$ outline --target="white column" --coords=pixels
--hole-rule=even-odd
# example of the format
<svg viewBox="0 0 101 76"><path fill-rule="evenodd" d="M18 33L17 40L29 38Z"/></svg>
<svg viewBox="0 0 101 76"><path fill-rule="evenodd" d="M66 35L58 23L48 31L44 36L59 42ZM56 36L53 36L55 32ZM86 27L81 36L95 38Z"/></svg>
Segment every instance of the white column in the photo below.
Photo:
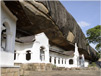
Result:
<svg viewBox="0 0 101 76"><path fill-rule="evenodd" d="M74 55L73 62L74 67L78 67L78 58L79 57L75 56Z"/></svg>
<svg viewBox="0 0 101 76"><path fill-rule="evenodd" d="M63 65L65 68L65 59L63 59Z"/></svg>
<svg viewBox="0 0 101 76"><path fill-rule="evenodd" d="M23 53L20 52L19 55L19 61L23 63Z"/></svg>
<svg viewBox="0 0 101 76"><path fill-rule="evenodd" d="M58 65L58 58L56 58L56 65Z"/></svg>
<svg viewBox="0 0 101 76"><path fill-rule="evenodd" d="M79 63L80 60L78 56L77 59L77 67L80 67L80 61Z"/></svg>
<svg viewBox="0 0 101 76"><path fill-rule="evenodd" d="M62 58L60 58L60 66L62 66Z"/></svg>
<svg viewBox="0 0 101 76"><path fill-rule="evenodd" d="M84 68L85 64L84 66L85 60L83 53L82 56L82 65Z"/></svg>
<svg viewBox="0 0 101 76"><path fill-rule="evenodd" d="M24 61L26 61L26 51L23 55L24 59L23 57Z"/></svg>
<svg viewBox="0 0 101 76"><path fill-rule="evenodd" d="M23 62L27 61L26 60L26 53L22 53L23 60L22 58Z"/></svg>
<svg viewBox="0 0 101 76"><path fill-rule="evenodd" d="M45 62L48 63L49 63L49 47L48 44L45 50Z"/></svg>
<svg viewBox="0 0 101 76"><path fill-rule="evenodd" d="M44 50L44 58L46 60L44 60L46 64L47 60L47 50Z"/></svg>
<svg viewBox="0 0 101 76"><path fill-rule="evenodd" d="M33 52L31 52L31 61L33 61Z"/></svg>
<svg viewBox="0 0 101 76"><path fill-rule="evenodd" d="M66 67L70 66L69 65L69 61L70 60L66 59Z"/></svg>
<svg viewBox="0 0 101 76"><path fill-rule="evenodd" d="M50 57L52 58L52 64L54 64L54 57Z"/></svg>
<svg viewBox="0 0 101 76"><path fill-rule="evenodd" d="M17 62L19 59L19 55L20 54L16 53L16 58Z"/></svg>
<svg viewBox="0 0 101 76"><path fill-rule="evenodd" d="M31 50L33 50L33 59L34 63L40 63L41 62L40 57L40 44L39 43L35 41L33 45Z"/></svg>

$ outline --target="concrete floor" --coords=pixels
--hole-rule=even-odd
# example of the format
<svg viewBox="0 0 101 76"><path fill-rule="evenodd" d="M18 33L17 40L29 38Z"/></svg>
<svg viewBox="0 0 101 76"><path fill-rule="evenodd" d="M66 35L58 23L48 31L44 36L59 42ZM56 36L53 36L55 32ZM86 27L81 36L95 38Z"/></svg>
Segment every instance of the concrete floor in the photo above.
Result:
<svg viewBox="0 0 101 76"><path fill-rule="evenodd" d="M29 76L101 76L101 70L70 70L66 71L51 71L37 72L33 71L29 73Z"/></svg>

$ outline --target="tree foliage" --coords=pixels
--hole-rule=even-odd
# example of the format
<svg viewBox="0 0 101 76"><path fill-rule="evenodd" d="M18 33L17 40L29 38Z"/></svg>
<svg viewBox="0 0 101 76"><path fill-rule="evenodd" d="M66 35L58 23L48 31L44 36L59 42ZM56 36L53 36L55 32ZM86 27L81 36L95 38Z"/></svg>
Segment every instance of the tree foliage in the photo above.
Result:
<svg viewBox="0 0 101 76"><path fill-rule="evenodd" d="M87 30L86 35L87 33L87 39L89 42L90 43L96 44L96 45L95 49L99 51L101 50L101 40L100 42L101 38L101 25L98 25L92 28Z"/></svg>

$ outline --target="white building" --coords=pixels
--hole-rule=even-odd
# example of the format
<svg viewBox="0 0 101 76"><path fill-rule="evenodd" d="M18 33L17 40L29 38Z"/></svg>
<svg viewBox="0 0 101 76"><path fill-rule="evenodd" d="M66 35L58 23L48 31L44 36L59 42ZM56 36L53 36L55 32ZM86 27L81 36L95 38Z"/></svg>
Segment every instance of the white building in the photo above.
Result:
<svg viewBox="0 0 101 76"><path fill-rule="evenodd" d="M4 2L2 0L1 2L1 26L0 24L1 30L1 62L0 63L1 67L12 66L14 66L14 55L15 41L16 27L16 23L17 19L9 10L6 6Z"/></svg>
<svg viewBox="0 0 101 76"><path fill-rule="evenodd" d="M43 33L39 33L41 34L38 34L34 36L23 37L19 39L16 40L17 42L16 41L15 54L16 52L15 57L15 63L49 63L49 41L45 34Z"/></svg>
<svg viewBox="0 0 101 76"><path fill-rule="evenodd" d="M47 37L44 33L39 33L41 34L38 34L34 36L22 37L18 39L16 39L15 52L15 61L13 62L18 63L50 63L57 66L58 67L65 67L69 68L74 67L82 67L86 66L84 64L85 60L84 59L84 55L79 55L77 44L75 44L75 50L74 52L72 51L67 52L67 54L61 52L63 52L66 51L56 46L50 45L49 47L49 41ZM70 55L68 55L69 52Z"/></svg>
<svg viewBox="0 0 101 76"><path fill-rule="evenodd" d="M65 67L69 68L76 67L84 67L84 61L85 63L84 56L85 55L79 55L77 44L75 44L75 51L74 52L72 51L67 51L66 53L62 53L56 50L66 51L58 47L54 46L50 47L50 53L49 51L50 55L49 53L50 57L50 62L55 65L59 67Z"/></svg>

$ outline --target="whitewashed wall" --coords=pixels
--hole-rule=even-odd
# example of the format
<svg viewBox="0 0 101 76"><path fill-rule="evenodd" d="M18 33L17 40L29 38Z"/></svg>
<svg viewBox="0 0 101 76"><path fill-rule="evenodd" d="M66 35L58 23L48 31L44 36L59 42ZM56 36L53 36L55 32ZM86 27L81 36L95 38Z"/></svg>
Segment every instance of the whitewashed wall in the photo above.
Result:
<svg viewBox="0 0 101 76"><path fill-rule="evenodd" d="M68 60L70 57L57 53L53 52L50 51L50 57L52 57L50 64L51 62L52 64L57 66L60 67L67 67L68 65ZM54 59L56 56L56 64L54 63ZM60 64L58 61L60 58ZM65 65L65 61L66 59L66 63ZM63 59L63 64L62 62Z"/></svg>
<svg viewBox="0 0 101 76"><path fill-rule="evenodd" d="M49 63L49 43L48 39L44 33L40 33L40 34L35 35L35 42L27 43L17 43L17 41L15 45L15 49L19 54L20 52L20 54L15 61L15 63ZM40 59L40 49L41 45L43 47L45 47L45 61L42 62ZM31 60L27 61L29 60L26 60L26 51L29 50L32 52L31 55Z"/></svg>
<svg viewBox="0 0 101 76"><path fill-rule="evenodd" d="M53 60L49 63L53 63L52 64L57 66L60 67L66 67L70 68L73 67L77 67L77 64L74 64L78 61L73 57L72 57L60 54L53 52L50 51L50 56L53 58L50 60ZM73 64L69 64L69 60L72 59L73 59ZM56 61L57 61L55 65L54 60L55 56L56 57ZM58 59L60 59L60 63L59 64ZM62 62L63 59L63 64ZM66 62L65 63L65 61L66 61Z"/></svg>
<svg viewBox="0 0 101 76"><path fill-rule="evenodd" d="M16 58L15 63L53 63L52 64L57 66L58 67L64 67L68 68L77 67L81 67L81 65L79 64L79 60L78 57L79 59L79 54L77 45L75 45L75 49L74 56L70 56L64 55L56 52L50 51L53 50L59 51L57 50L66 51L56 46L50 46L51 47L49 52L49 42L48 39L44 33L42 33L35 36L36 41L35 42L25 43L17 43L16 41L16 45L15 49L17 52L17 53L21 54ZM40 59L40 47L42 46L46 48L45 53L45 61L42 62ZM31 52L31 58L32 56L31 60L27 61L29 60L26 60L26 52L27 50L31 50L32 54ZM73 64L70 64L69 61L71 58L73 60ZM51 62L50 62L50 58L51 58ZM55 64L55 60L56 58L56 62Z"/></svg>
<svg viewBox="0 0 101 76"><path fill-rule="evenodd" d="M72 67L84 67L84 66L82 66L81 64L84 64L84 62L85 62L86 65L87 65L87 62L84 61L84 59L82 60L81 64L79 63L80 60L79 60L79 52L78 52L78 47L77 47L77 44L75 44L75 52L74 52L74 56L72 57L71 56L66 56L66 55L64 55L54 52L51 51L49 53L51 59L51 62L50 63L52 63L54 65L58 66L58 67L68 67L68 68L72 68ZM51 46L51 50L53 49L53 50L56 50L57 51L57 50L66 51L56 46ZM73 60L73 64L69 64L69 61L71 59ZM54 60L56 58L56 64L55 63ZM60 64L58 60L60 59ZM62 62L63 61L63 63ZM83 56L83 55L82 55ZM84 57L83 57L84 58Z"/></svg>
<svg viewBox="0 0 101 76"><path fill-rule="evenodd" d="M17 18L13 15L5 5L2 0L1 5L1 26L2 28L4 23L5 24L7 28L6 27L7 31L6 33L7 35L7 45L6 50L1 49L1 61L0 65L3 66L13 66L14 64L14 59L13 61L14 57L14 52L13 54L15 45L15 40L16 26L16 22ZM2 30L1 31L2 33Z"/></svg>
<svg viewBox="0 0 101 76"><path fill-rule="evenodd" d="M89 65L89 61L85 60L84 65L84 67L88 67Z"/></svg>

